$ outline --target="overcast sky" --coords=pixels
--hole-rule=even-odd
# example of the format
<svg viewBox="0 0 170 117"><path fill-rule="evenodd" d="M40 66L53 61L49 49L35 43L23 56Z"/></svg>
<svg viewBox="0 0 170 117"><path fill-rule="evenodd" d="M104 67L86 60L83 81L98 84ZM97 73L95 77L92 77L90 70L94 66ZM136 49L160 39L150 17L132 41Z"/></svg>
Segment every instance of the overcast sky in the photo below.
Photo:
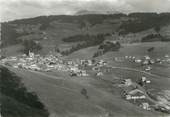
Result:
<svg viewBox="0 0 170 117"><path fill-rule="evenodd" d="M126 13L133 12L170 12L170 0L0 0L0 20L2 21L6 21L16 19L26 18L38 16L43 15L58 15L63 14L72 15L78 11L83 10L102 11L114 11Z"/></svg>

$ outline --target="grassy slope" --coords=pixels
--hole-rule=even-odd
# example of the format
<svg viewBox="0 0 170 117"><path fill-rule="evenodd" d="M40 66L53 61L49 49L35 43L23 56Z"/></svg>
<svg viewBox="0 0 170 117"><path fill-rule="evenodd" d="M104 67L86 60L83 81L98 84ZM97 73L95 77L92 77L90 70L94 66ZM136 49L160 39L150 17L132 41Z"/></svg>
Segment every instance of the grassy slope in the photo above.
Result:
<svg viewBox="0 0 170 117"><path fill-rule="evenodd" d="M149 55L154 58L157 57L164 57L165 54L170 54L170 48L169 44L170 44L169 42L153 42L149 43L143 43L127 44L123 44L122 47L119 51L113 52L109 52L103 55L104 56L97 57L100 59L113 60L113 57L122 57L127 55L128 56L137 56L139 57L150 54ZM98 47L96 46L94 47L92 47L80 50L69 55L68 58L76 59L77 58L91 58L93 56L94 52L96 52ZM148 49L151 47L155 47L154 52L150 53L147 52L147 48Z"/></svg>
<svg viewBox="0 0 170 117"><path fill-rule="evenodd" d="M132 116L155 116L161 113L146 111L128 102L121 99L119 93L118 94L119 89L111 89L113 88L109 83L98 80L96 80L92 78L73 78L65 77L67 78L59 77L55 77L58 79L55 79L49 76L45 76L41 74L33 73L24 70L20 70L10 69L13 71L23 78L23 81L26 86L31 90L36 92L39 96L41 100L46 106L49 111L52 115L57 115L61 117L69 117L73 116L78 117L85 117L85 116L89 117L93 116L93 117L101 115L105 115L109 113L113 116L119 116L123 117ZM86 88L88 92L89 99L88 100L80 93L82 88Z"/></svg>
<svg viewBox="0 0 170 117"><path fill-rule="evenodd" d="M0 100L2 101L1 104L2 104L1 108L3 108L2 115L4 115L4 117L23 117L23 116L27 117L25 116L30 117L28 116L35 117L43 117L41 116L45 113L41 110L39 110L28 106L28 105L21 103L14 99L8 96L6 96L2 94L0 94ZM5 110L5 114L3 113ZM13 111L14 110L16 111ZM21 113L18 113L19 112Z"/></svg>
<svg viewBox="0 0 170 117"><path fill-rule="evenodd" d="M43 117L48 117L49 114L47 110L45 109L43 104L38 99L36 94L32 92L28 92L24 85L21 82L20 77L17 76L12 72L5 68L0 65L0 69L2 76L1 74L0 81L0 88L1 86L0 98L1 108L0 108L2 116L5 117Z"/></svg>
<svg viewBox="0 0 170 117"><path fill-rule="evenodd" d="M97 50L98 46L94 46L96 47L90 47L83 49L80 50L73 53L66 57L68 59L88 59L92 58L94 54Z"/></svg>

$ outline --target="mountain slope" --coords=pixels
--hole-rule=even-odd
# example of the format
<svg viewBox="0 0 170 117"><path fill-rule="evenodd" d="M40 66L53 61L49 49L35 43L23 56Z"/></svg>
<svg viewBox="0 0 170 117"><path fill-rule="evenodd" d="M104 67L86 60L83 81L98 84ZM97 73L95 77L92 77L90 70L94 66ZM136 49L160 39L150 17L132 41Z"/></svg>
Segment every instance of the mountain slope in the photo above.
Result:
<svg viewBox="0 0 170 117"><path fill-rule="evenodd" d="M2 47L6 47L17 44L22 44L24 40L33 40L37 43L40 43L42 46L42 50L40 50L40 54L45 54L50 51L54 51L56 48L60 48L60 45L64 44L66 45L70 45L70 49L73 46L69 43L63 42L63 38L67 38L78 35L105 35L105 39L114 40L120 41L122 43L126 43L141 42L141 40L149 35L156 34L160 34L160 38L159 41L169 41L170 39L169 31L170 19L170 13L163 13L159 14L153 13L132 13L127 15L125 14L94 14L72 16L67 16L63 15L57 16L42 16L33 18L17 20L8 22L1 23L2 31ZM79 42L74 42L75 45Z"/></svg>

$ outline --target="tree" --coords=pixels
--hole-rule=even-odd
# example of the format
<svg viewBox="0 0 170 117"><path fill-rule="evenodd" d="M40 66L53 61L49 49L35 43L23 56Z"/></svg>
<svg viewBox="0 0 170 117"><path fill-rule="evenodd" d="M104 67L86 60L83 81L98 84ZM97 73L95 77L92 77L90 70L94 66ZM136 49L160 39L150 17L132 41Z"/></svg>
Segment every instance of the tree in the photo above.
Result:
<svg viewBox="0 0 170 117"><path fill-rule="evenodd" d="M24 40L23 43L24 48L23 52L28 55L29 53L29 51L36 52L37 52L42 49L42 46L38 43L34 42L36 41L30 40Z"/></svg>
<svg viewBox="0 0 170 117"><path fill-rule="evenodd" d="M87 94L87 91L84 87L81 91L81 94L85 96L87 100L89 98Z"/></svg>
<svg viewBox="0 0 170 117"><path fill-rule="evenodd" d="M152 47L146 50L149 52L152 52L154 49L154 47Z"/></svg>
<svg viewBox="0 0 170 117"><path fill-rule="evenodd" d="M153 29L158 33L160 30L160 26L157 26Z"/></svg>

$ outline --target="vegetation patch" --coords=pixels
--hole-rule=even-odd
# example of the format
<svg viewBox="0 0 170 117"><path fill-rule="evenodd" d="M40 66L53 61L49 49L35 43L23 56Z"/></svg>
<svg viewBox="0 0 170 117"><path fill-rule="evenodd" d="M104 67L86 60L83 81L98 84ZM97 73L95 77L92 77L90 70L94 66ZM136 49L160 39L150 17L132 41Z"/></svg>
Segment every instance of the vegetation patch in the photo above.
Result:
<svg viewBox="0 0 170 117"><path fill-rule="evenodd" d="M163 26L169 23L170 23L170 13L163 13L159 14L155 13L132 13L128 15L130 17L134 19L135 20L132 20L124 21L120 27L120 34L136 33L139 32L149 29L153 28L156 30L154 31L159 31L159 29L162 25Z"/></svg>
<svg viewBox="0 0 170 117"><path fill-rule="evenodd" d="M1 75L0 80L1 81L0 84L1 94L0 98L1 106L1 112L3 117L41 117L48 117L49 114L45 107L39 100L37 96L34 92L28 92L24 85L21 83L21 79L13 73L8 70L7 68L1 67L0 66L0 71Z"/></svg>
<svg viewBox="0 0 170 117"><path fill-rule="evenodd" d="M102 55L106 53L106 52L113 51L117 51L121 48L121 44L118 42L116 41L112 42L108 41L100 45L97 52L95 53L94 53L93 57L97 57Z"/></svg>
<svg viewBox="0 0 170 117"><path fill-rule="evenodd" d="M82 39L83 43L79 43L76 45L72 47L71 48L71 49L64 51L61 52L61 54L66 55L68 55L78 50L89 47L95 46L100 44L103 43L103 42L105 39L103 34L98 34L100 35L92 36L88 35L82 36L82 35L80 36L84 38ZM72 39L72 37L70 38L74 41L78 41L76 37L76 39Z"/></svg>

